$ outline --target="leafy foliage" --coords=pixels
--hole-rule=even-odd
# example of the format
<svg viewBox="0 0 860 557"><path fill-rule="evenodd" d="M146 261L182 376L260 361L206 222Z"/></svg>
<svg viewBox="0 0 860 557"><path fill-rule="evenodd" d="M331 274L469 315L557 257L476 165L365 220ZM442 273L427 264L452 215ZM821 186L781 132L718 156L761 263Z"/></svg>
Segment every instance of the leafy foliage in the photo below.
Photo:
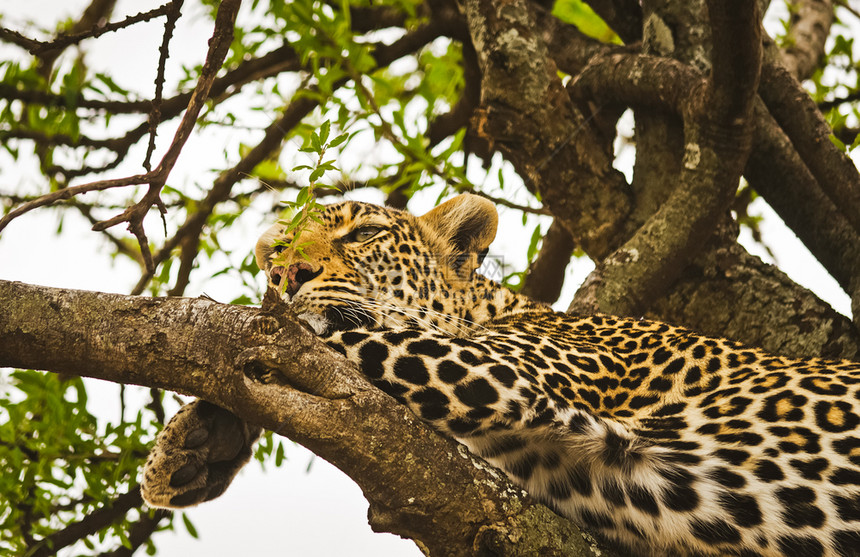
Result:
<svg viewBox="0 0 860 557"><path fill-rule="evenodd" d="M114 423L99 421L87 408L87 391L81 378L66 378L29 370L19 370L8 376L9 386L0 396L0 553L25 554L35 540L43 539L97 509L110 504L118 495L136 487L137 470L159 428L151 411L139 409L131 419L122 418ZM84 539L83 543L92 549L108 537L122 536L136 517L122 513L113 524Z"/></svg>

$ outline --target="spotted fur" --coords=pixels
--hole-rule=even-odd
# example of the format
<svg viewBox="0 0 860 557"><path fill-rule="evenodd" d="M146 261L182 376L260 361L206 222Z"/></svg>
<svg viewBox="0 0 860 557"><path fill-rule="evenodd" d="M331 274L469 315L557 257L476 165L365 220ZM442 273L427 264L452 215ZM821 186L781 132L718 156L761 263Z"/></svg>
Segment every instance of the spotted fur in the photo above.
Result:
<svg viewBox="0 0 860 557"><path fill-rule="evenodd" d="M331 346L358 363L371 381L436 428L503 470L531 494L584 526L636 554L860 556L860 365L850 361L793 360L657 322L605 316L572 317L521 297L474 272L495 234L496 216L493 205L477 196L462 195L421 216L352 201L331 206L302 235L306 259L283 247L282 227L275 225L257 244L257 259L273 285Z"/></svg>

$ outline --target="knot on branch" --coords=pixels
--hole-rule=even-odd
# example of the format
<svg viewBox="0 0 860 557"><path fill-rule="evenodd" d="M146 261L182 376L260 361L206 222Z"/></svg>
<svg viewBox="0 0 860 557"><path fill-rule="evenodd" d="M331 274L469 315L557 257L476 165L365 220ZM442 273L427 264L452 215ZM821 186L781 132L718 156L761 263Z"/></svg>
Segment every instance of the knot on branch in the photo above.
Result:
<svg viewBox="0 0 860 557"><path fill-rule="evenodd" d="M280 331L283 327L283 323L274 315L267 313L262 313L253 317L246 325L244 329L244 339L247 344L262 344L268 342L271 337Z"/></svg>
<svg viewBox="0 0 860 557"><path fill-rule="evenodd" d="M549 557L594 557L600 555L606 557L615 557L614 552L598 546L592 538L567 521L551 522L554 513L549 509L541 505L530 505L506 521L484 525L478 531L474 539L472 551L473 555L488 556L524 557L538 555ZM552 528L541 528L548 523L554 524Z"/></svg>
<svg viewBox="0 0 860 557"><path fill-rule="evenodd" d="M522 537L522 533L516 524L495 523L482 526L476 535L474 541L473 550L476 555L510 555L513 547L519 542Z"/></svg>
<svg viewBox="0 0 860 557"><path fill-rule="evenodd" d="M301 348L294 350L274 345L267 345L245 349L237 358L235 364L242 372L248 381L258 384L282 386L308 394L332 400L348 398L354 394L353 390L338 379L340 374L338 367L331 362L331 355Z"/></svg>

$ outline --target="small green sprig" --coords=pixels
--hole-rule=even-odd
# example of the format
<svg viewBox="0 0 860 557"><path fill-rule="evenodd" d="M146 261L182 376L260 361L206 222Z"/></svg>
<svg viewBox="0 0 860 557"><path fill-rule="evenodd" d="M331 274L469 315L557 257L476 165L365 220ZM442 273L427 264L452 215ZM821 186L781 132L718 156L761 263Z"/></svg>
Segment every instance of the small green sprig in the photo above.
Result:
<svg viewBox="0 0 860 557"><path fill-rule="evenodd" d="M322 186L317 183L322 178L326 171L339 171L332 160L325 160L326 150L342 145L350 138L350 134L345 132L329 141L331 126L330 120L325 120L316 131L312 131L300 152L316 153L316 162L312 165L301 165L294 167L292 171L310 170L309 184L301 188L298 193L295 201L285 201L287 217L279 221L286 225L284 232L285 239L277 240L274 245L288 248L299 254L302 258L308 259L304 250L311 242L301 242L300 237L311 221L320 222L320 216L323 206L317 202L316 190ZM287 256L283 255L274 260L275 264L283 263Z"/></svg>

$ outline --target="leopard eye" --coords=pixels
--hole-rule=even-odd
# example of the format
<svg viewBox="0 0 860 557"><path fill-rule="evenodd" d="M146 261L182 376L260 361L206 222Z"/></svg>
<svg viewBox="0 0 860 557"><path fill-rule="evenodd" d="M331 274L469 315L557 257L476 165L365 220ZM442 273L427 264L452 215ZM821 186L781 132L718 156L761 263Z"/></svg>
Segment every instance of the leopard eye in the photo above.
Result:
<svg viewBox="0 0 860 557"><path fill-rule="evenodd" d="M274 244L272 248L274 254L278 255L285 251L289 247L293 244L294 239L291 234L291 236L283 236L275 240Z"/></svg>
<svg viewBox="0 0 860 557"><path fill-rule="evenodd" d="M363 226L356 229L349 233L345 238L347 241L356 242L364 242L374 237L382 231L382 227L371 225Z"/></svg>

